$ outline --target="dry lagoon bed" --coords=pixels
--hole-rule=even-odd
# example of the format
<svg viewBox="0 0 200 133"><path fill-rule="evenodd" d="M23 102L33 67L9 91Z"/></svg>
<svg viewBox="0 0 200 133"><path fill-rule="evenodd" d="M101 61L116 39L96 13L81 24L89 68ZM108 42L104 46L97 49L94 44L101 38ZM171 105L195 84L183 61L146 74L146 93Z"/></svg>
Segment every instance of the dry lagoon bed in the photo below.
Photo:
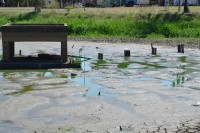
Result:
<svg viewBox="0 0 200 133"><path fill-rule="evenodd" d="M68 44L68 50L70 55L80 55L88 58L74 58L82 61L82 69L73 69L35 70L3 70L0 71L0 133L55 133L76 132L81 133L86 132L102 133L125 132L135 133L156 132L160 133L191 132L200 133L200 62L200 53L199 49L185 49L185 54L177 53L177 48L173 47L157 46L158 52L156 56L151 55L151 50L150 45L120 43L116 44L96 42L83 42L70 41ZM23 55L33 55L39 53L49 53L60 54L60 47L54 43L34 43L36 44L22 42L16 44L16 53L21 49ZM124 57L124 48L129 48L131 52L131 57ZM104 60L97 60L98 53L103 53ZM73 72L77 76L70 76ZM84 50L79 53L80 47ZM1 52L3 47L0 47Z"/></svg>

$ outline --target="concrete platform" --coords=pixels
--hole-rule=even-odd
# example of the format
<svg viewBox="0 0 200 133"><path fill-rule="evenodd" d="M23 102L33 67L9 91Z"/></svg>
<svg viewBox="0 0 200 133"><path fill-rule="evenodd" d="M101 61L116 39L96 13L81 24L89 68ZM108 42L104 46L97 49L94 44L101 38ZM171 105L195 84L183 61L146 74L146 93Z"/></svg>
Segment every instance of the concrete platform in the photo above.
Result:
<svg viewBox="0 0 200 133"><path fill-rule="evenodd" d="M2 33L3 56L2 60L7 61L11 60L15 55L15 42L36 42L40 41L44 42L61 42L61 62L63 62L63 63L67 61L67 26L63 24L6 24L1 27Z"/></svg>
<svg viewBox="0 0 200 133"><path fill-rule="evenodd" d="M26 56L14 57L8 61L1 60L0 63L0 70L18 69L44 69L61 68L81 68L80 63L72 63L72 61L70 57L68 57L68 61L63 63L64 62L60 62L60 58L62 58L58 55L40 54L37 56Z"/></svg>
<svg viewBox="0 0 200 133"><path fill-rule="evenodd" d="M0 62L0 70L18 69L45 69L60 68L80 68L80 64L76 64L60 63L53 63L51 62L47 63L48 62L44 63L40 62L42 63L26 62L27 63L16 62L12 63L14 62L7 63L9 62Z"/></svg>
<svg viewBox="0 0 200 133"><path fill-rule="evenodd" d="M72 64L71 58L67 56L68 51L67 48L67 26L63 24L7 24L3 26L2 25L1 31L2 29L2 52L3 54L2 59L0 63L0 69L40 69L59 68L81 67L80 66L80 64ZM16 57L15 46L15 42L60 42L60 44L59 44L61 48L60 55L38 54L37 58L32 56L20 57Z"/></svg>

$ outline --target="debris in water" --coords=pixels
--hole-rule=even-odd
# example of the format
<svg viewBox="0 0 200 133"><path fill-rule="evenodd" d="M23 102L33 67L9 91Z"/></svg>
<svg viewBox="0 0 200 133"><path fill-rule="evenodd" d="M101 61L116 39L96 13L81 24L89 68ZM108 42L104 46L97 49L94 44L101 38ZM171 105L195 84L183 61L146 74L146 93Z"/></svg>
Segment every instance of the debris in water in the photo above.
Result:
<svg viewBox="0 0 200 133"><path fill-rule="evenodd" d="M192 105L196 107L200 106L200 101L196 101L198 102L195 104Z"/></svg>
<svg viewBox="0 0 200 133"><path fill-rule="evenodd" d="M123 129L122 125L121 127L120 125L119 130L122 131Z"/></svg>
<svg viewBox="0 0 200 133"><path fill-rule="evenodd" d="M73 73L71 73L71 76L77 76L77 74Z"/></svg>

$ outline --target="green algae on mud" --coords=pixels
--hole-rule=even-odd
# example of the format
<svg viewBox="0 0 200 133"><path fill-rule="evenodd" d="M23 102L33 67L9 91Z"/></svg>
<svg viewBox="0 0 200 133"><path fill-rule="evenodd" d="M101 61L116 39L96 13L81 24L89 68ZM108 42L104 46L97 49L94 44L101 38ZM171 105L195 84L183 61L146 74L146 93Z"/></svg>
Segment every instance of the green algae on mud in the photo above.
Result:
<svg viewBox="0 0 200 133"><path fill-rule="evenodd" d="M12 71L10 70L6 71L6 70L2 72L4 77L11 77L16 74L19 73L24 76L35 76L40 77L57 78L55 77L61 78L65 78L78 83L79 84L86 79L90 78L88 77L74 77L68 78L68 76L63 76L59 74L56 74L56 72L47 70L24 70ZM139 62L135 61L131 62L125 62L121 63L111 62L108 60L97 60L96 64L95 62L91 63L93 64L98 68L98 67L103 68L110 65L117 65L118 70L119 69L123 69L128 68L128 66L131 64L137 64L145 66L141 68L136 68L139 69L144 70L148 70L150 67L152 71L152 67L155 69L163 69L168 67L158 65L157 63L151 64L153 63L143 62ZM160 81L164 83L166 82L166 85L169 85L175 87L180 85L188 81L188 78L184 76L185 71L184 73L179 73L173 74L171 75L177 78L169 84L168 81L160 80ZM99 88L102 86L95 83L91 81L94 80L94 76L93 79L91 76L90 80L88 80L87 86L93 88L97 88L97 90L92 92L94 92L95 93L87 94L88 96L92 96L97 95L98 89ZM26 85L28 86L23 86L23 89L15 92L9 93L8 95L22 94L31 91L33 91L32 86L34 85ZM181 62L186 62L186 57L181 57L179 58ZM148 80L154 80L154 78L145 78ZM86 68L82 68L83 71ZM142 81L144 79L142 78L141 78ZM86 60L82 61L85 62L85 61ZM139 80L141 79L140 78L138 79ZM82 85L86 86L83 84L82 84ZM90 63L89 64L86 65L89 65ZM85 65L84 67L86 67ZM136 78L135 80L137 80ZM156 78L155 80L157 80ZM49 84L51 84L50 82ZM87 61L88 63L88 60ZM97 87L94 87L95 86Z"/></svg>
<svg viewBox="0 0 200 133"><path fill-rule="evenodd" d="M43 77L56 77L59 75L56 75L53 71L45 69L39 69L35 70L0 70L0 72L1 72L3 76L8 77L9 77L13 75L17 75L18 73L23 76L32 76L36 77L34 76Z"/></svg>
<svg viewBox="0 0 200 133"><path fill-rule="evenodd" d="M105 71L113 70L116 72L113 74L118 74L118 73L123 76L128 76L132 77L132 74L127 71L125 71L129 69L130 71L135 70L137 70L143 73L147 71L160 71L164 69L169 69L174 67L173 62L171 65L169 61L169 63L166 65L161 64L167 60L163 59L161 55L153 56L152 56L148 54L150 56L132 56L135 58L126 58L122 56L121 55L114 58L109 59L97 60L92 60L92 58L89 58L74 56L75 60L81 62L81 64L82 68L78 70L80 74L81 70L82 71L84 72L97 69L101 72L101 69L108 69ZM100 77L96 77L96 75L90 76L77 76L73 77L69 75L66 74L62 75L62 71L58 72L57 71L45 70L26 70L10 71L6 71L2 71L2 73L3 78L4 76L8 79L13 80L13 76L17 75L21 75L25 77L34 77L57 78L64 78L71 81L86 87L89 88L94 88L93 90L91 89L86 96L93 96L97 95L100 88L106 88L105 86L98 83L99 82L94 82L94 80L101 80L105 77L104 76ZM163 84L167 86L171 86L176 87L188 81L190 79L184 74L189 74L197 70L193 68L187 68L186 66L198 64L198 63L192 60L188 59L188 56L179 56L175 55L178 57L175 57L178 62L184 63L186 64L181 65L176 69L180 69L185 71L183 73L177 72L179 73L173 73L169 74L174 78L173 80L167 79L160 79L154 76L141 74L138 78L131 79L129 80L136 81L158 81ZM27 92L36 90L38 91L44 89L36 89L34 88L38 86L33 86L32 84L28 84L28 85L25 84L21 90L17 90L16 92L10 93L10 95L27 93ZM83 83L81 83L85 81L87 81L87 85ZM103 95L107 95L106 90L103 94ZM47 84L51 85L51 83ZM90 93L93 92L95 93Z"/></svg>
<svg viewBox="0 0 200 133"><path fill-rule="evenodd" d="M156 63L140 62L136 61L130 62L123 62L121 63L111 62L107 60L107 61L102 60L98 60L97 63L92 63L95 64L98 69L98 67L101 68L106 68L106 66L113 65L111 64L116 65L117 65L117 68L120 69L127 69L129 65L133 64L137 64L145 66L141 68L136 68L139 70L152 70L152 67L157 70L162 69L168 68L168 67L160 65ZM161 82L165 85L170 85L168 86L176 87L188 81L189 80L185 75L184 77L184 73L185 72L181 73L172 74L173 77L176 77L175 80L171 81L158 79L156 78L152 78L154 77L150 78L150 77L134 79L135 80L157 80ZM128 74L129 76L131 75L129 74ZM126 73L125 75L127 75Z"/></svg>
<svg viewBox="0 0 200 133"><path fill-rule="evenodd" d="M155 62L154 64L145 62L141 62L133 61L134 62L130 62L118 63L117 67L120 68L126 68L131 64L138 64L146 66L144 67L146 68L151 67L153 67L159 69L166 68L168 67L157 65ZM144 69L144 68L140 68L143 69ZM139 67L138 69L140 69Z"/></svg>
<svg viewBox="0 0 200 133"><path fill-rule="evenodd" d="M34 84L33 82L32 84L33 80L40 79L40 78L44 80L44 79L59 78L65 78L69 77L66 75L58 74L55 72L50 70L46 70L42 69L44 70L6 70L0 71L1 75L3 79L8 79L13 82L17 82L22 78L27 78L27 81L23 81L26 83L21 83L22 89L17 89L13 91L15 92L8 93L5 95L12 95L23 94L31 91L35 91L38 89L33 89ZM57 83L55 83L55 84L51 82L47 84L50 85L57 85ZM38 90L42 90L44 89L40 89ZM31 81L31 82L29 81L30 79ZM61 84L60 82L59 84ZM11 87L10 89L12 89Z"/></svg>
<svg viewBox="0 0 200 133"><path fill-rule="evenodd" d="M95 64L93 65L99 66L107 64L107 61L103 60L97 60L97 62L92 64Z"/></svg>
<svg viewBox="0 0 200 133"><path fill-rule="evenodd" d="M6 94L7 95L11 95L22 94L33 90L32 87L32 85L26 85L28 86L23 86L23 89L21 90L10 93Z"/></svg>

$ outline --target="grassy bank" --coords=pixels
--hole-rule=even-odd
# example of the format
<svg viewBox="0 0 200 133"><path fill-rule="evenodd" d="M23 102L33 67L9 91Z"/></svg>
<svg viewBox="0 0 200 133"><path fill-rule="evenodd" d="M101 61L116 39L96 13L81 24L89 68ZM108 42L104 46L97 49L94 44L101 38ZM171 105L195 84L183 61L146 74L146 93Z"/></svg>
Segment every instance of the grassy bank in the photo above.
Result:
<svg viewBox="0 0 200 133"><path fill-rule="evenodd" d="M60 11L50 10L43 11L42 13L28 12L22 11L24 12L0 12L0 25L8 23L24 23L29 24L34 23L43 24L41 23L51 24L55 24L66 23L69 27L69 35L73 36L96 37L101 37L138 38L157 38L161 39L166 38L179 38L198 39L200 36L200 13L194 12L187 14L178 13L174 11L168 12L160 10L160 11L149 9L151 7L145 7L149 10L151 10L151 13L146 12L143 6L142 8L140 13L127 12L123 11L123 13L114 13L114 11L107 12L102 9L102 11L85 12L81 9L83 11L72 9L67 11L65 10ZM112 9L116 11L116 8ZM127 8L131 10L133 8ZM125 9L124 7L120 9Z"/></svg>

